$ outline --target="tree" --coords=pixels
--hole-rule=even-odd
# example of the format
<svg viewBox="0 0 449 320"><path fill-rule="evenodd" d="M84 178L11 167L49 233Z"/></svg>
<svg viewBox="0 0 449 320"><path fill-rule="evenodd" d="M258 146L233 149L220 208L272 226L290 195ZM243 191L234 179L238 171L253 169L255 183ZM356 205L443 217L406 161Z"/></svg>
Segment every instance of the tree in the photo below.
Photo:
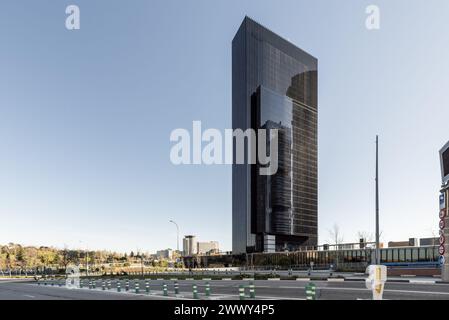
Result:
<svg viewBox="0 0 449 320"><path fill-rule="evenodd" d="M339 226L335 223L332 228L329 232L329 237L330 235L331 240L330 242L334 244L336 249L335 260L335 268L337 268L338 270L339 264L339 259L340 251L339 253L340 245L343 243L344 239L343 235L341 234Z"/></svg>
<svg viewBox="0 0 449 320"><path fill-rule="evenodd" d="M342 244L344 240L344 238L340 231L340 230L339 226L336 223L332 226L334 227L330 230L329 231L329 235L331 239L330 243L336 245L337 250L338 249L340 244Z"/></svg>

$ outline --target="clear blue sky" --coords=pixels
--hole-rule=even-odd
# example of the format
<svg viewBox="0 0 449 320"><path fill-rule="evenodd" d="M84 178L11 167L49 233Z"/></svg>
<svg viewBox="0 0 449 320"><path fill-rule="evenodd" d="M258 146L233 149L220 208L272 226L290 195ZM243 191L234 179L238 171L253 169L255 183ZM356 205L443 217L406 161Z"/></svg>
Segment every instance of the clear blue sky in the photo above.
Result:
<svg viewBox="0 0 449 320"><path fill-rule="evenodd" d="M102 1L98 0L44 1L5 0L0 5L0 243L15 242L27 244L98 248L147 251L176 246L176 231L167 220L174 219L180 224L182 234L196 234L200 240L218 240L223 249L231 249L231 166L174 166L169 162L170 132L176 128L190 128L193 120L201 120L204 128L231 128L231 41L245 14L319 58L319 243L326 242L331 225L338 222L346 241L356 241L358 231L374 230L374 142L376 133L381 135L381 228L384 241L431 235L438 225L438 194L440 183L438 150L449 138L449 30L447 1L347 1L267 1L180 1ZM70 4L79 5L81 12L81 31L68 31L65 27L65 7ZM369 32L365 27L365 7L376 3L381 9L381 30Z"/></svg>

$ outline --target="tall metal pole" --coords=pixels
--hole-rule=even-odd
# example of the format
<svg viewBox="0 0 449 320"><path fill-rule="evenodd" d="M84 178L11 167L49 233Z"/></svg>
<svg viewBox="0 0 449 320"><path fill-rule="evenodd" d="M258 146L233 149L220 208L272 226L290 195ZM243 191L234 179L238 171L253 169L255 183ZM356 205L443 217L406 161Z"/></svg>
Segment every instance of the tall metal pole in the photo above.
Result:
<svg viewBox="0 0 449 320"><path fill-rule="evenodd" d="M378 137L376 134L376 264L380 266L380 249L379 230L379 179L378 150Z"/></svg>
<svg viewBox="0 0 449 320"><path fill-rule="evenodd" d="M179 253L179 227L177 223L175 221L171 220L169 222L174 224L176 226L177 230L177 250Z"/></svg>

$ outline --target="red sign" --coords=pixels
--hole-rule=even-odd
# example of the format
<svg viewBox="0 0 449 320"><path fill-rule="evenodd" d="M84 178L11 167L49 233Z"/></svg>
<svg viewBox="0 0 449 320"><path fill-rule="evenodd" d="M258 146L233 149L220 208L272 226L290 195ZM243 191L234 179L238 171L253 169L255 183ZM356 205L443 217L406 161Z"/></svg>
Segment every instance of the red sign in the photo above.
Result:
<svg viewBox="0 0 449 320"><path fill-rule="evenodd" d="M439 253L440 255L444 255L445 251L444 245L440 245L439 249Z"/></svg>
<svg viewBox="0 0 449 320"><path fill-rule="evenodd" d="M441 221L440 219L439 225L440 229L444 229L445 227L445 223L443 219Z"/></svg>
<svg viewBox="0 0 449 320"><path fill-rule="evenodd" d="M440 219L443 219L446 215L446 209L442 209L442 211L441 209L439 215Z"/></svg>
<svg viewBox="0 0 449 320"><path fill-rule="evenodd" d="M441 235L439 239L440 245L443 245L445 243L445 239L444 235Z"/></svg>

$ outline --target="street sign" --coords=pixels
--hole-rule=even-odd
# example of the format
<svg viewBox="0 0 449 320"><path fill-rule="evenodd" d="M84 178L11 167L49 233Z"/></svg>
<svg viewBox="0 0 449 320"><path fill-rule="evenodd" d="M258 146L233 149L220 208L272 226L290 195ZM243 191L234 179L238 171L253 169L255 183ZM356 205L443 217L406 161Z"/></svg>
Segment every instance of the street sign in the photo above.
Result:
<svg viewBox="0 0 449 320"><path fill-rule="evenodd" d="M441 209L439 215L440 219L443 219L446 215L446 209Z"/></svg>
<svg viewBox="0 0 449 320"><path fill-rule="evenodd" d="M441 221L440 219L439 226L441 230L445 228L445 223L443 219Z"/></svg>
<svg viewBox="0 0 449 320"><path fill-rule="evenodd" d="M445 239L444 235L441 235L439 239L440 245L444 245L445 241Z"/></svg>
<svg viewBox="0 0 449 320"><path fill-rule="evenodd" d="M439 253L442 257L443 256L445 252L445 248L444 245L440 245L439 248Z"/></svg>
<svg viewBox="0 0 449 320"><path fill-rule="evenodd" d="M439 259L439 263L440 265L444 265L445 261L445 257L444 256L440 256Z"/></svg>

